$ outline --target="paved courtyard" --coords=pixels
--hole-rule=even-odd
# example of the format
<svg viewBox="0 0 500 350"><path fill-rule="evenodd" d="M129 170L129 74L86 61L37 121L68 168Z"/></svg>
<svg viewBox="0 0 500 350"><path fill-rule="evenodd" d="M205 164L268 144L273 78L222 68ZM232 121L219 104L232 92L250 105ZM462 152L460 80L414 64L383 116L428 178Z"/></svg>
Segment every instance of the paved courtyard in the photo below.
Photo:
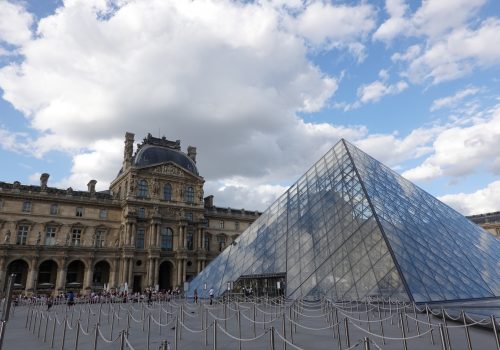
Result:
<svg viewBox="0 0 500 350"><path fill-rule="evenodd" d="M369 349L405 349L405 343L409 350L426 349L442 349L443 340L448 350L469 349L469 343L472 349L496 350L497 346L489 316L477 315L467 319L467 324L476 323L469 327L468 341L463 319L451 310L445 326L441 318L426 313L423 305L420 313L410 305L405 307L400 304L349 303L337 304L325 302L299 302L282 304L274 302L243 302L217 303L211 306L206 300L197 305L190 301L171 301L149 305L145 303L103 304L78 304L69 309L66 305L55 305L48 313L45 306L19 306L14 309L6 330L3 349L160 349L168 343L169 349L274 349L292 349L345 349L350 348ZM442 313L440 309L429 310L437 315ZM216 337L216 346L214 346L214 328Z"/></svg>

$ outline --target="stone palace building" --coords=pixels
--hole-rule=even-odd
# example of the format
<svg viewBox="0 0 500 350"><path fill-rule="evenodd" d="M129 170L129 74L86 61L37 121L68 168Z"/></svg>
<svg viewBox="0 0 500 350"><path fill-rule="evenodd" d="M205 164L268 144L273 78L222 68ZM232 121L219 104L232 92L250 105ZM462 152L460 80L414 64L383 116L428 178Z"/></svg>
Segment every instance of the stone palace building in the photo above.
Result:
<svg viewBox="0 0 500 350"><path fill-rule="evenodd" d="M7 277L14 272L16 293L41 293L52 294L71 290L83 293L104 289L138 291L150 287L162 289L183 288L183 284L195 276L259 216L259 212L213 206L213 196L204 197L204 179L198 172L196 165L196 147L189 146L186 152L181 151L180 141L173 141L148 135L133 153L134 135L126 132L123 165L107 191L97 192L95 179L89 182L87 191L54 188L48 185L49 174L41 174L39 186L0 182L0 291L5 291Z"/></svg>

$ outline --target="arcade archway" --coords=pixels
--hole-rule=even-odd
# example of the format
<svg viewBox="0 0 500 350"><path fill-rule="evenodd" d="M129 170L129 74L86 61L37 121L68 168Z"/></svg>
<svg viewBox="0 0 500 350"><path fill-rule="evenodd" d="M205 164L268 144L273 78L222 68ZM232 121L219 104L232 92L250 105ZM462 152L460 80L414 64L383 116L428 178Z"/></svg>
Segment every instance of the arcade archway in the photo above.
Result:
<svg viewBox="0 0 500 350"><path fill-rule="evenodd" d="M171 283L173 267L172 263L168 261L165 261L159 265L159 275L158 282L160 291L161 290L165 290L172 289L172 283Z"/></svg>

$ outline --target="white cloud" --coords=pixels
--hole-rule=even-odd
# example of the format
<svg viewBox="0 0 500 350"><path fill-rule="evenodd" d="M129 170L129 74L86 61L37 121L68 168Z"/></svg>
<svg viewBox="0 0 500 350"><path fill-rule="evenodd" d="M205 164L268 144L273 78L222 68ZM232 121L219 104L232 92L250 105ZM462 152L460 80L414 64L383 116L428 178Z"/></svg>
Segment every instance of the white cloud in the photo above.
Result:
<svg viewBox="0 0 500 350"><path fill-rule="evenodd" d="M442 108L448 107L454 107L460 102L467 97L477 94L481 89L474 87L471 87L457 91L454 95L441 98L433 101L431 106L430 111L435 111Z"/></svg>
<svg viewBox="0 0 500 350"><path fill-rule="evenodd" d="M396 53L391 56L391 60L395 62L400 61L410 61L417 57L420 53L422 48L418 45L412 45L403 53Z"/></svg>
<svg viewBox="0 0 500 350"><path fill-rule="evenodd" d="M404 17L408 9L408 7L403 0L386 0L386 5L385 3L386 10L390 17L383 23L379 27L373 35L373 40L390 41L400 34L409 29L410 25L408 19Z"/></svg>
<svg viewBox="0 0 500 350"><path fill-rule="evenodd" d="M492 45L497 39L500 28L500 19L492 18L483 21L477 29L472 29L464 28L456 30L442 39L437 41L431 45L418 57L411 62L405 75L415 82L421 82L429 80L433 83L437 83L458 78L463 76L471 72L478 67L488 67L493 65L497 65L500 60L500 47L497 45Z"/></svg>
<svg viewBox="0 0 500 350"><path fill-rule="evenodd" d="M448 176L454 178L465 176L473 173L479 171L487 170L498 174L500 169L497 165L500 164L500 156L497 150L500 143L500 106L497 106L483 117L479 115L473 118L469 118L466 123L459 120L451 126L446 128L438 134L433 142L433 152L418 166L403 173L404 176L413 181L434 179L439 176Z"/></svg>
<svg viewBox="0 0 500 350"><path fill-rule="evenodd" d="M156 135L159 129L168 139L182 139L184 149L189 144L198 147L198 168L208 182L226 183L237 177L260 180L255 186L273 192L265 184L277 184L282 178L292 181L310 165L311 160L320 156L340 138L358 139L367 133L363 127L338 127L327 124L306 123L296 116L297 112L314 112L323 108L336 91L338 83L337 78L324 73L307 58L309 45L290 25L293 16L275 3L242 3L230 1L204 2L168 1L159 0L126 2L69 0L51 16L41 19L37 24L37 35L21 45L23 60L0 68L0 86L4 93L3 97L26 115L39 137L29 142L31 152L40 156L52 150L66 151L73 156L72 174L56 183L62 187L84 188L91 178L98 180L98 189L104 189L120 168L124 132L129 131L136 133L138 140L150 132ZM317 35L331 44L336 40L349 42L345 50L354 50L372 25L373 8L368 5L325 7L331 18L309 8L314 3L295 8L302 25L317 14L323 20L330 18L332 27ZM9 137L1 142L6 147L14 147ZM340 14L352 16L356 22L345 21ZM241 186L226 186L227 191L237 189L247 191ZM312 25L308 34L314 36Z"/></svg>
<svg viewBox="0 0 500 350"><path fill-rule="evenodd" d="M346 42L352 42L359 41L362 37L367 35L375 26L375 10L371 5L363 4L355 6L336 5L320 2L313 2L300 14L291 23L298 34L303 36L309 40L315 45L342 45Z"/></svg>
<svg viewBox="0 0 500 350"><path fill-rule="evenodd" d="M500 196L497 194L500 193L500 181L494 181L484 188L483 188L471 193L460 193L441 196L439 199L452 207L464 215L470 215L497 211L500 206Z"/></svg>
<svg viewBox="0 0 500 350"><path fill-rule="evenodd" d="M6 0L2 0L0 3L0 44L3 42L11 45L18 46L23 44L30 40L32 35L30 28L33 22L33 18L31 14L26 11L22 4L16 3Z"/></svg>
<svg viewBox="0 0 500 350"><path fill-rule="evenodd" d="M400 93L406 89L409 85L404 81L400 81L394 84L387 84L378 80L366 85L362 85L358 90L358 96L362 103L376 102L380 100L384 96L388 95L392 95Z"/></svg>

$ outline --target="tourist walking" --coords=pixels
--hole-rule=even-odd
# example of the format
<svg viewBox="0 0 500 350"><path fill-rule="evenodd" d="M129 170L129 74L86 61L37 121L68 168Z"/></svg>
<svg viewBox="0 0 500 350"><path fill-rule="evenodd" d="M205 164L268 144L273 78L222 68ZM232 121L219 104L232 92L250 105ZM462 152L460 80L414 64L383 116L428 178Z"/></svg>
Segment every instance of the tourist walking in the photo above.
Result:
<svg viewBox="0 0 500 350"><path fill-rule="evenodd" d="M213 303L214 289L212 288L211 287L209 291L210 305L214 304Z"/></svg>

